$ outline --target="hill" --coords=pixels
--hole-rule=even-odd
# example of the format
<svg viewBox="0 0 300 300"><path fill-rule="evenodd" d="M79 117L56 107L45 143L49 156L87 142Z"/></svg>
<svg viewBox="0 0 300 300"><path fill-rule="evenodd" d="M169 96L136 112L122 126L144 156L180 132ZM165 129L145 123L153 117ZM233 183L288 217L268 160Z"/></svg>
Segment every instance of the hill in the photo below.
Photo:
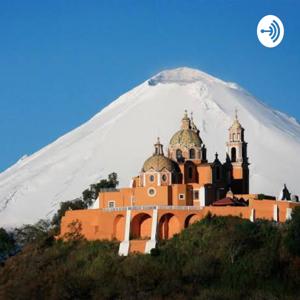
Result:
<svg viewBox="0 0 300 300"><path fill-rule="evenodd" d="M170 240L160 242L158 248L152 251L151 255L131 255L127 257L117 256L117 243L105 241L88 242L78 237L68 242L56 241L48 237L27 245L20 254L7 260L4 266L0 267L0 299L164 299L300 299L300 210L296 209L291 222L279 226L274 223L262 220L255 223L235 217L220 217L208 216L200 222L194 224Z"/></svg>

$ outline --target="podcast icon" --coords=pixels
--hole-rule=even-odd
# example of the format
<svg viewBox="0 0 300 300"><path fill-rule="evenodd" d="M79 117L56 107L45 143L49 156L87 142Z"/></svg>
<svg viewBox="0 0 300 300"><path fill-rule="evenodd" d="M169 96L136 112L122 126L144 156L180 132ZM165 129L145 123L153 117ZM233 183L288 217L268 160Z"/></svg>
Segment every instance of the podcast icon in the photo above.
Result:
<svg viewBox="0 0 300 300"><path fill-rule="evenodd" d="M284 28L283 24L280 19L276 16L272 15L267 15L262 18L259 22L257 28L257 34L258 38L262 45L269 48L273 48L279 45L281 42L284 36Z"/></svg>

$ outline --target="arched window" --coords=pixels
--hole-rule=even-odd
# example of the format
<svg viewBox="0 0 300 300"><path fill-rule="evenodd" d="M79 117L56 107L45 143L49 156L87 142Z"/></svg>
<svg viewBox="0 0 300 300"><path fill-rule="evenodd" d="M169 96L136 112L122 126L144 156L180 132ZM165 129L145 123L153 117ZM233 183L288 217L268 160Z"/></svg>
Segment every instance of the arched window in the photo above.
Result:
<svg viewBox="0 0 300 300"><path fill-rule="evenodd" d="M195 159L195 150L194 149L190 149L189 153L190 159Z"/></svg>
<svg viewBox="0 0 300 300"><path fill-rule="evenodd" d="M232 162L236 162L236 149L234 146L231 150L231 160Z"/></svg>
<svg viewBox="0 0 300 300"><path fill-rule="evenodd" d="M179 149L177 149L176 152L176 156L177 160L182 158L182 151Z"/></svg>
<svg viewBox="0 0 300 300"><path fill-rule="evenodd" d="M190 166L188 169L188 175L189 179L192 179L193 177L193 167Z"/></svg>
<svg viewBox="0 0 300 300"><path fill-rule="evenodd" d="M235 141L235 133L233 133L232 136L232 140Z"/></svg>

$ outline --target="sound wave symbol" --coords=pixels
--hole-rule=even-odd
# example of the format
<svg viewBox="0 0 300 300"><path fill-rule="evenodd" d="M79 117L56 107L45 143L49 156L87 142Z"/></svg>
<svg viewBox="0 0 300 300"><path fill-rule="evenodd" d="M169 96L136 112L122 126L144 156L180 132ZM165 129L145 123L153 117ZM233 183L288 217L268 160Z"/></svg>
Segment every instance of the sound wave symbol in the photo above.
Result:
<svg viewBox="0 0 300 300"><path fill-rule="evenodd" d="M278 24L274 19L269 27L269 30L262 29L261 32L262 33L268 32L270 37L274 43L276 42L280 35L280 28Z"/></svg>

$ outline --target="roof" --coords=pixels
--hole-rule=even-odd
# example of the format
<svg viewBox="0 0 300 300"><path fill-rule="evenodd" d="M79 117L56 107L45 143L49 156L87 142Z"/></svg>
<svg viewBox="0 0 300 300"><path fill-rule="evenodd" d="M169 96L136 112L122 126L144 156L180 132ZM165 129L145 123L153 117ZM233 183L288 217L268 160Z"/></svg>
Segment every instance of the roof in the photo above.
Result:
<svg viewBox="0 0 300 300"><path fill-rule="evenodd" d="M198 134L194 130L190 129L182 129L178 131L172 136L172 137L170 141L170 146L177 145L175 144L179 144L182 146L188 147L193 146L200 147L202 143L202 141Z"/></svg>
<svg viewBox="0 0 300 300"><path fill-rule="evenodd" d="M242 127L238 119L235 119L233 123L230 128L231 129L236 129L241 128L242 130Z"/></svg>
<svg viewBox="0 0 300 300"><path fill-rule="evenodd" d="M247 206L248 204L248 202L243 199L239 199L235 198L226 197L224 198L216 201L211 205L216 206Z"/></svg>
<svg viewBox="0 0 300 300"><path fill-rule="evenodd" d="M160 155L154 154L145 161L142 170L144 172L146 172L152 169L155 171L159 172L163 170L164 169L166 169L171 172L179 172L179 168L177 163L172 160L168 158L163 155Z"/></svg>

